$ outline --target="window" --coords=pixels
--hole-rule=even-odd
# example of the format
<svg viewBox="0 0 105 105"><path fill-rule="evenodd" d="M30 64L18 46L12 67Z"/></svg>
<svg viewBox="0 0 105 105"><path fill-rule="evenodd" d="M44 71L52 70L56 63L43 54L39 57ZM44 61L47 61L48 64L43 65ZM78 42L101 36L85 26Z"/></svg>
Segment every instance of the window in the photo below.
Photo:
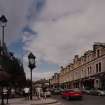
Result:
<svg viewBox="0 0 105 105"><path fill-rule="evenodd" d="M81 76L82 78L83 76L83 71L82 69Z"/></svg>
<svg viewBox="0 0 105 105"><path fill-rule="evenodd" d="M88 68L88 76L90 72L89 70L89 66Z"/></svg>
<svg viewBox="0 0 105 105"><path fill-rule="evenodd" d="M101 56L100 55L100 50L97 50L97 57Z"/></svg>
<svg viewBox="0 0 105 105"><path fill-rule="evenodd" d="M99 62L99 72L101 72L101 62Z"/></svg>
<svg viewBox="0 0 105 105"><path fill-rule="evenodd" d="M98 64L96 64L96 74L98 71Z"/></svg>
<svg viewBox="0 0 105 105"><path fill-rule="evenodd" d="M101 72L101 68L102 70L101 66L101 62L100 61L97 65L96 63L96 73Z"/></svg>
<svg viewBox="0 0 105 105"><path fill-rule="evenodd" d="M90 65L90 75L92 72L91 66Z"/></svg>
<svg viewBox="0 0 105 105"><path fill-rule="evenodd" d="M97 85L99 81L97 79L96 81Z"/></svg>

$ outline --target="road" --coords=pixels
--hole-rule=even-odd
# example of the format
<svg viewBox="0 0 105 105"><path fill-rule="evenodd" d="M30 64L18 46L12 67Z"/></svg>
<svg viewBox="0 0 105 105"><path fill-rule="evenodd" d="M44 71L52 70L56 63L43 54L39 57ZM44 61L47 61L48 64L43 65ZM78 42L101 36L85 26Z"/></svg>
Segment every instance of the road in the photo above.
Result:
<svg viewBox="0 0 105 105"><path fill-rule="evenodd" d="M53 96L54 100L55 99L60 103L62 104L60 105L105 105L105 96L95 96L85 95L83 98L83 100L67 100L63 99L59 96Z"/></svg>

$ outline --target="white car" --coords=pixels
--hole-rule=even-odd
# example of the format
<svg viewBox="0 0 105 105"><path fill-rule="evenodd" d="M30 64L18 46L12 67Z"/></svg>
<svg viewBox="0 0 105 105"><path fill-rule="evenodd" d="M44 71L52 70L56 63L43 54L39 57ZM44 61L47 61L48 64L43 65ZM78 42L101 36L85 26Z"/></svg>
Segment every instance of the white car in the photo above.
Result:
<svg viewBox="0 0 105 105"><path fill-rule="evenodd" d="M46 96L50 97L51 96L51 92L49 91L47 91L46 94Z"/></svg>
<svg viewBox="0 0 105 105"><path fill-rule="evenodd" d="M97 90L99 96L105 96L105 90Z"/></svg>
<svg viewBox="0 0 105 105"><path fill-rule="evenodd" d="M44 95L45 93L47 97L50 97L51 96L51 92L48 90L44 93L42 90L41 93L42 98Z"/></svg>

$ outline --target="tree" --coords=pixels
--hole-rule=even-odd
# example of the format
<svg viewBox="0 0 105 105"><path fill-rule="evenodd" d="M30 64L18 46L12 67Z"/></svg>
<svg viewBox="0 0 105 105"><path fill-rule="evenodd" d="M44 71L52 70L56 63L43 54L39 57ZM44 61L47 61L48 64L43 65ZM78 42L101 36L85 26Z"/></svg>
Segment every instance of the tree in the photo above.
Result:
<svg viewBox="0 0 105 105"><path fill-rule="evenodd" d="M26 78L23 66L20 62L16 57L13 56L15 55L10 55L10 56L3 54L4 55L0 55L0 64L5 72L7 74L11 77L10 78L6 77L8 78L5 77L4 79L6 80L7 78L7 80L11 85L12 83L12 87L13 86L19 85L18 86L20 85L22 88L22 85L25 85L23 84L26 79Z"/></svg>
<svg viewBox="0 0 105 105"><path fill-rule="evenodd" d="M1 79L0 77L1 82L3 83L5 80L5 83L9 84L9 82L12 86L16 86L19 85L17 86L21 85L20 86L24 85L24 80L25 82L26 78L24 70L22 63L18 60L19 59L15 57L13 53L9 52L6 46L6 43L4 47L0 47L0 67L2 68L0 68L2 72L1 71L2 77Z"/></svg>

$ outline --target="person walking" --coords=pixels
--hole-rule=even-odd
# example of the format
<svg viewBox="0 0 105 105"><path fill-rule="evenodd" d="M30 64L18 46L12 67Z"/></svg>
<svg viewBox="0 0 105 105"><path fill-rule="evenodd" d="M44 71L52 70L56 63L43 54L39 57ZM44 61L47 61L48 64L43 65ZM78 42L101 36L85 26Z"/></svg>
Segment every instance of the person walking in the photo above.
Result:
<svg viewBox="0 0 105 105"><path fill-rule="evenodd" d="M45 85L43 88L43 96L45 100L46 98L47 87Z"/></svg>
<svg viewBox="0 0 105 105"><path fill-rule="evenodd" d="M13 99L15 96L15 89L13 87L11 90L11 95Z"/></svg>
<svg viewBox="0 0 105 105"><path fill-rule="evenodd" d="M27 87L24 88L24 93L25 99L28 99L29 100L30 89Z"/></svg>
<svg viewBox="0 0 105 105"><path fill-rule="evenodd" d="M7 96L8 92L7 88L3 88L3 94L2 95L4 99L7 99L7 104L8 102Z"/></svg>
<svg viewBox="0 0 105 105"><path fill-rule="evenodd" d="M36 87L37 98L40 99L41 97L41 87Z"/></svg>

